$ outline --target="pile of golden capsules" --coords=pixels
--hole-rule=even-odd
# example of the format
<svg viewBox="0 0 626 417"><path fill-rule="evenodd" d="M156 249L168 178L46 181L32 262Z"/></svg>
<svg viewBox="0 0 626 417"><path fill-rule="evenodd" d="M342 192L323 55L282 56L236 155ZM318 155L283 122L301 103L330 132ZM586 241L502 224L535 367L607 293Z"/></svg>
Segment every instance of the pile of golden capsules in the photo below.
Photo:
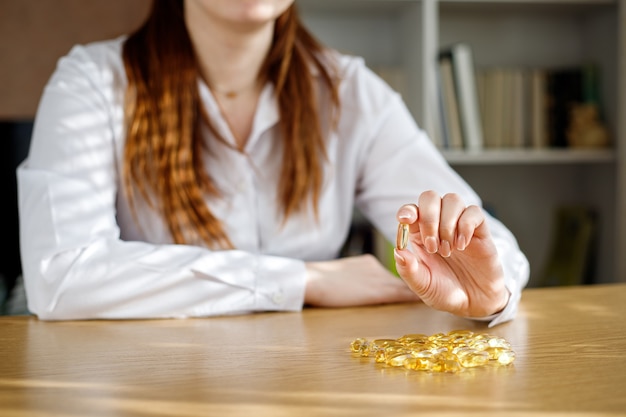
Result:
<svg viewBox="0 0 626 417"><path fill-rule="evenodd" d="M515 359L515 354L511 347L510 343L501 337L485 334L474 333L468 330L455 330L448 333L437 333L432 335L416 334L408 334L396 339L377 339L370 342L363 338L353 340L350 347L353 354L363 357L374 357L377 363L383 363L392 367L403 367L410 370L422 371L455 373L468 368L476 368L490 365L501 366L510 365Z"/></svg>

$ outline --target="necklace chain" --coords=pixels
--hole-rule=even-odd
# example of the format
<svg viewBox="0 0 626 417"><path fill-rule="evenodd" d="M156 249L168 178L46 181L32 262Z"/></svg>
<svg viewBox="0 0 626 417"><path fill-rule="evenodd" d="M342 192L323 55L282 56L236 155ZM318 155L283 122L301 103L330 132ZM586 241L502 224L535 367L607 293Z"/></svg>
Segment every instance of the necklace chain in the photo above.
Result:
<svg viewBox="0 0 626 417"><path fill-rule="evenodd" d="M210 87L211 91L215 94L222 96L228 99L233 99L237 97L242 94L255 89L259 82L255 80L254 82L246 86L239 89L222 90L214 87Z"/></svg>

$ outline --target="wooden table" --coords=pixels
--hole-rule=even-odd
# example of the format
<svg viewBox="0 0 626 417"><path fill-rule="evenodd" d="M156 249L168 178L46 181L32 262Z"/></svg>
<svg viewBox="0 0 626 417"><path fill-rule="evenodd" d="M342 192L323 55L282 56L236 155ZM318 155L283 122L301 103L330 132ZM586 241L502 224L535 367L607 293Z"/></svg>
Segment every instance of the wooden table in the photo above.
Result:
<svg viewBox="0 0 626 417"><path fill-rule="evenodd" d="M534 289L526 289L518 317L512 322L492 328L413 304L344 309L312 309L299 313L269 313L245 316L188 320L41 322L31 317L5 317L0 319L0 415L4 417L81 416L310 416L330 415L353 416L463 415L542 416L569 413L578 416L626 415L626 284L600 286ZM382 366L369 359L356 357L349 352L349 344L355 337L398 337L408 333L437 333L461 328L503 336L511 342L518 356L513 366L481 368L454 374L436 374Z"/></svg>

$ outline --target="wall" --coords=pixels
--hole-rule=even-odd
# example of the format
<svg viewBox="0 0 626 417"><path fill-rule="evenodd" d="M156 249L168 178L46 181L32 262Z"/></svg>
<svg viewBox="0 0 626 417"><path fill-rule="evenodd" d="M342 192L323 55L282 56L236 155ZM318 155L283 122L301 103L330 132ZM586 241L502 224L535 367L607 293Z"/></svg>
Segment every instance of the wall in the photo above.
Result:
<svg viewBox="0 0 626 417"><path fill-rule="evenodd" d="M53 71L58 59L69 51L74 44L116 37L137 27L145 17L151 0L0 0L0 81L0 120L30 119L34 116L42 89Z"/></svg>

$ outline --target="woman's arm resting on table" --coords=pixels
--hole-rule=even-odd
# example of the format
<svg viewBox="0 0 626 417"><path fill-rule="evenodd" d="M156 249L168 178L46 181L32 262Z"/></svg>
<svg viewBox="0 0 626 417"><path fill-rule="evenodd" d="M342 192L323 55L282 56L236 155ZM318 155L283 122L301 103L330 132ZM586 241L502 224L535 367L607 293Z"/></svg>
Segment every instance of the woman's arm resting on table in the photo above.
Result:
<svg viewBox="0 0 626 417"><path fill-rule="evenodd" d="M305 293L305 304L313 306L328 307L340 307L418 301L419 297L409 288L405 282L392 275L373 255L361 255L336 260L321 262L310 262L306 264L307 270L307 279Z"/></svg>

